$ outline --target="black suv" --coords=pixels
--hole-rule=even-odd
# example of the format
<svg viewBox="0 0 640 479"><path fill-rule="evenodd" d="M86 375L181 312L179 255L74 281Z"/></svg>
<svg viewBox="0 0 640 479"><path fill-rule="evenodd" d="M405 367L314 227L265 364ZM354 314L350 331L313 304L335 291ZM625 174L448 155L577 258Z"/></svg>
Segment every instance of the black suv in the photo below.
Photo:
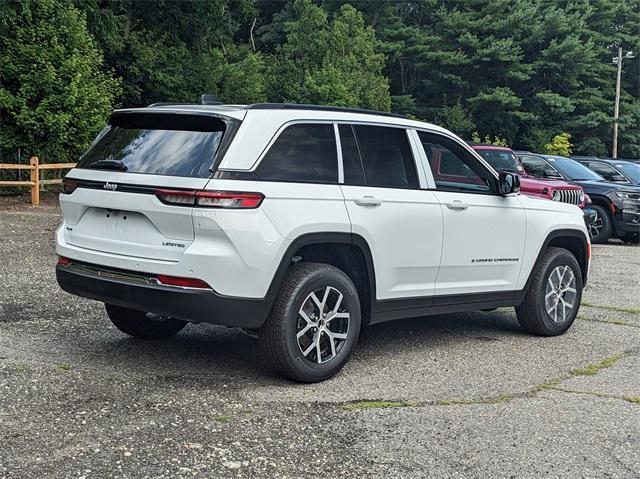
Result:
<svg viewBox="0 0 640 479"><path fill-rule="evenodd" d="M620 160L604 159L593 157L571 157L600 175L607 181L623 184L640 185L640 165L626 160Z"/></svg>
<svg viewBox="0 0 640 479"><path fill-rule="evenodd" d="M529 152L516 151L517 156L530 176L542 178L560 178L581 186L594 203L590 207L596 211L597 217L589 227L592 243L605 243L612 234L625 241L635 243L640 242L640 187L629 182L622 183L610 182L576 160L560 156L538 154Z"/></svg>

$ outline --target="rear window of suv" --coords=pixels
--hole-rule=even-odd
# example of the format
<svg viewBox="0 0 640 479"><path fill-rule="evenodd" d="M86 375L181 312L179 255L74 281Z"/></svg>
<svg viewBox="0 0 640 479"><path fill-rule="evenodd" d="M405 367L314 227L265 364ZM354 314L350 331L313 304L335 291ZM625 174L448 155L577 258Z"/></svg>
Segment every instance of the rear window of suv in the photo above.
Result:
<svg viewBox="0 0 640 479"><path fill-rule="evenodd" d="M133 173L205 178L210 176L215 154L221 143L228 125L222 119L211 116L172 114L125 114L112 117L111 123L98 137L86 153L79 159L78 168L112 170Z"/></svg>

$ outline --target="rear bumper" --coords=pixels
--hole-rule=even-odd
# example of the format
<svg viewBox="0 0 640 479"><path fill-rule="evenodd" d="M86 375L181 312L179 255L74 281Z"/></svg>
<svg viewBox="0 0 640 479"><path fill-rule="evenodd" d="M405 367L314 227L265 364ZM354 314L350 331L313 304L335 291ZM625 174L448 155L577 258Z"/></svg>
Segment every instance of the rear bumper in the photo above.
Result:
<svg viewBox="0 0 640 479"><path fill-rule="evenodd" d="M240 298L220 295L213 291L151 284L144 284L139 275L129 275L130 279L123 273L121 278L116 274L106 274L97 267L92 272L91 265L76 266L72 265L60 265L56 266L56 277L61 288L71 294L119 306L176 318L193 322L202 322L254 329L262 326L272 305L273 298L267 297L260 299Z"/></svg>

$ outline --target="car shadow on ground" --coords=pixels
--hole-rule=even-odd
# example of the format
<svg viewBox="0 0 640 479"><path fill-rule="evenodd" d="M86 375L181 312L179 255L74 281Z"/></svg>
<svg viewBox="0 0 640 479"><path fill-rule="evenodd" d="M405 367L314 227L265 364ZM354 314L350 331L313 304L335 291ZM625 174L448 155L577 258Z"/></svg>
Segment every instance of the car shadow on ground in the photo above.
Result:
<svg viewBox="0 0 640 479"><path fill-rule="evenodd" d="M71 361L89 367L127 375L174 378L178 375L187 378L199 378L208 382L247 380L281 385L283 380L276 376L265 366L260 353L257 340L239 330L207 324L189 325L181 332L172 338L153 341L138 340L128 337L113 327L106 317L98 318L76 335L63 337L59 352ZM509 337L522 335L512 310L499 310L490 312L477 312L443 315L394 321L366 327L361 334L352 362L387 362L403 356L408 352L427 352L434 348L470 341L494 342Z"/></svg>

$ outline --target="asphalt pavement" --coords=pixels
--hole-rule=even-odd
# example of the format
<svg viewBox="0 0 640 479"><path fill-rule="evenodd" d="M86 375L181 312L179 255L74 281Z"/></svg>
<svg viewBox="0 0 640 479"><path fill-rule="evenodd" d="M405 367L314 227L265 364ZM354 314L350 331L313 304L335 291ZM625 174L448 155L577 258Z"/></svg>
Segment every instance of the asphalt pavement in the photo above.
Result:
<svg viewBox="0 0 640 479"><path fill-rule="evenodd" d="M553 338L532 337L521 332L512 309L449 315L391 322L366 329L353 357L338 377L320 384L302 385L282 380L265 369L254 339L239 331L213 325L190 325L172 339L147 343L127 337L110 324L101 304L62 293L55 282L53 233L61 218L54 200L35 208L18 199L0 201L0 478L119 477L138 478L209 477L366 478L477 477L640 477L640 247L613 243L593 248L592 272L577 321L564 336Z"/></svg>

